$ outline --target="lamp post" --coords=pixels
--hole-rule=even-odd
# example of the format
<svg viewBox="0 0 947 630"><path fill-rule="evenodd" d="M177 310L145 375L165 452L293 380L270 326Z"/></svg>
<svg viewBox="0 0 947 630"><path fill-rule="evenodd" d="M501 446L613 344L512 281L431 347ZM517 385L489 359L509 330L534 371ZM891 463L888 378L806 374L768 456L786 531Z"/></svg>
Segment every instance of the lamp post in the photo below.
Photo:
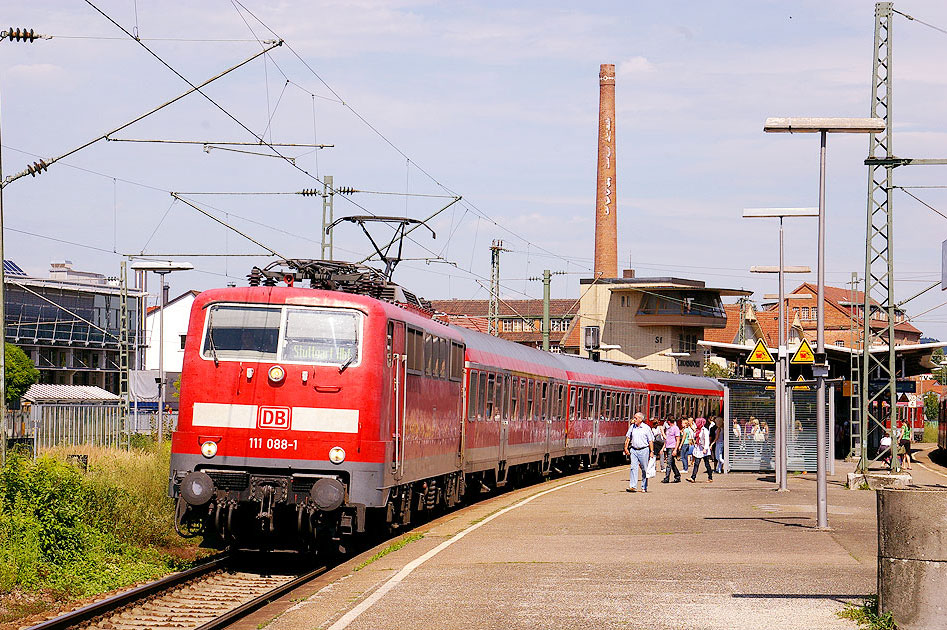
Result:
<svg viewBox="0 0 947 630"><path fill-rule="evenodd" d="M825 378L829 375L825 352L824 329L824 289L825 195L826 138L828 133L878 133L885 130L885 121L880 118L768 118L764 125L764 133L820 133L818 260L817 321L817 338L816 361L813 365L813 375L817 381L816 407L817 433L817 529L827 529L827 489L826 468L827 444L825 407L826 403ZM892 441L894 444L894 427L892 422Z"/></svg>
<svg viewBox="0 0 947 630"><path fill-rule="evenodd" d="M159 364L159 374L158 429L158 445L163 444L163 420L166 389L163 358L164 352L164 313L166 302L164 288L166 275L175 271L193 270L193 265L186 262L156 261L142 261L132 264L132 269L139 271L150 271L159 275L160 281L159 342L158 348Z"/></svg>
<svg viewBox="0 0 947 630"><path fill-rule="evenodd" d="M776 483L780 491L788 490L787 458L788 454L787 442L788 410L786 403L786 382L788 375L788 364L787 339L785 317L785 288L784 277L786 273L811 273L810 267L796 267L786 268L784 264L784 218L789 217L818 217L818 208L750 208L743 211L743 218L779 218L779 265L775 272L779 274L778 285L778 351L776 369L776 440L777 461L776 466ZM770 267L752 267L750 272L765 273L770 272Z"/></svg>

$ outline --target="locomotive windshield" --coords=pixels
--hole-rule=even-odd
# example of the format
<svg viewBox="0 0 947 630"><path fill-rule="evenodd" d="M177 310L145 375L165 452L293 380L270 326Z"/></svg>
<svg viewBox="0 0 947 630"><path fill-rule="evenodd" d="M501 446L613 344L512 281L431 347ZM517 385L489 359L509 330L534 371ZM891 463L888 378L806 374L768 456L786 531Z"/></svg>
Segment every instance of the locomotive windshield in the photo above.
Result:
<svg viewBox="0 0 947 630"><path fill-rule="evenodd" d="M311 307L285 307L215 304L208 308L207 326L202 353L204 358L217 360L278 361L339 365L349 365L356 362L359 356L359 334L360 314L351 311Z"/></svg>

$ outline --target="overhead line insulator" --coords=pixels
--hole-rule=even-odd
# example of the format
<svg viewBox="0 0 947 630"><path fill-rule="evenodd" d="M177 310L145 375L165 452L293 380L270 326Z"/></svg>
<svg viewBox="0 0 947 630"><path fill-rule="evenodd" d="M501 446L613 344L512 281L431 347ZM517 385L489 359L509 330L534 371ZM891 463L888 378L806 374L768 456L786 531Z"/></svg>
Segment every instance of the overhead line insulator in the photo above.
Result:
<svg viewBox="0 0 947 630"><path fill-rule="evenodd" d="M322 191L317 189L304 189L297 194L304 196L322 196Z"/></svg>
<svg viewBox="0 0 947 630"><path fill-rule="evenodd" d="M39 161L27 166L27 172L34 178L37 174L41 174L43 171L47 170L49 165L43 160L39 160Z"/></svg>
<svg viewBox="0 0 947 630"><path fill-rule="evenodd" d="M340 187L335 189L336 193L348 195L355 193L360 191L351 187Z"/></svg>
<svg viewBox="0 0 947 630"><path fill-rule="evenodd" d="M33 29L23 29L10 27L8 30L0 32L0 38L7 38L11 41L33 42L36 38L43 38L43 36L35 33Z"/></svg>

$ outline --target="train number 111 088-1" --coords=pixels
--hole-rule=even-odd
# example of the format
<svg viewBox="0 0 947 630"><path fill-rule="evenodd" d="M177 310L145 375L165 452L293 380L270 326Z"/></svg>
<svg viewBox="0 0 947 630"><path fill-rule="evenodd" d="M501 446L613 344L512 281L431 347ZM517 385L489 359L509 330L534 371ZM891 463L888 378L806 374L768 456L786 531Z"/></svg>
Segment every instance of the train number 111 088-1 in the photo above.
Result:
<svg viewBox="0 0 947 630"><path fill-rule="evenodd" d="M265 441L265 448L272 450L297 450L297 440L291 440L275 438L267 438ZM253 449L264 448L264 438L258 437L249 437L249 447Z"/></svg>

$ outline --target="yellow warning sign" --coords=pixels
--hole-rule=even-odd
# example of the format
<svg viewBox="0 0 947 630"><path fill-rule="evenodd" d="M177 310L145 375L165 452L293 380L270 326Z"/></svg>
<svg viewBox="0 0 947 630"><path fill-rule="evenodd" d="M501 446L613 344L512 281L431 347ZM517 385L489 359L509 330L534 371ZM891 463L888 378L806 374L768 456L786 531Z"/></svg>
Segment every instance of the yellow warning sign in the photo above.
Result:
<svg viewBox="0 0 947 630"><path fill-rule="evenodd" d="M746 365L774 364L775 360L764 343L762 339L760 339L753 350L750 354L746 361Z"/></svg>
<svg viewBox="0 0 947 630"><path fill-rule="evenodd" d="M809 391L810 387L807 385L797 385L793 387L793 389L799 391ZM796 380L799 381L806 381L800 373Z"/></svg>
<svg viewBox="0 0 947 630"><path fill-rule="evenodd" d="M815 360L814 352L813 351L807 340L803 339L801 344L790 360L790 364L813 364Z"/></svg>
<svg viewBox="0 0 947 630"><path fill-rule="evenodd" d="M774 384L772 385L768 385L764 388L767 390L774 390L776 389L775 382L775 376L774 376L770 378L770 382Z"/></svg>

